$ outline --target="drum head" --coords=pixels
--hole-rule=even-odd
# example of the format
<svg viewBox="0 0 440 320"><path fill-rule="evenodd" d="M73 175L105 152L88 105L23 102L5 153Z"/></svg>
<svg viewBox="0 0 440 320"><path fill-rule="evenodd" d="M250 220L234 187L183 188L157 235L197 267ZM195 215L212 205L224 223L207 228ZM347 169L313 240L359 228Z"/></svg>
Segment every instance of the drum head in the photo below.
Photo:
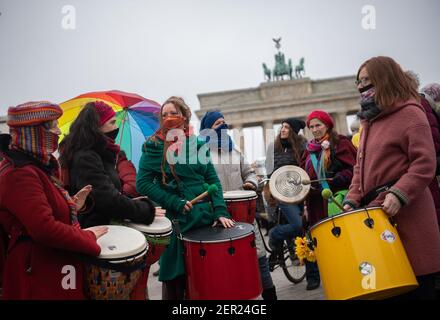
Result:
<svg viewBox="0 0 440 320"><path fill-rule="evenodd" d="M170 234L172 230L172 226L171 222L168 218L164 217L155 217L155 218L152 224L148 225L129 222L126 223L127 226L135 229L143 233L149 234L160 235L166 235Z"/></svg>
<svg viewBox="0 0 440 320"><path fill-rule="evenodd" d="M302 185L302 181L306 180L310 181L308 174L300 167L291 165L287 165L280 168L274 171L270 179L269 185L270 191L273 197L279 201L293 204L302 202L305 198L309 192L310 188L310 184Z"/></svg>
<svg viewBox="0 0 440 320"><path fill-rule="evenodd" d="M257 196L256 192L251 190L235 190L233 191L228 191L223 193L223 196L224 200L232 200L243 199L256 198Z"/></svg>
<svg viewBox="0 0 440 320"><path fill-rule="evenodd" d="M146 250L148 245L144 235L135 229L124 226L108 225L108 232L97 240L98 245L101 247L101 253L98 259L112 260L135 256L136 255Z"/></svg>
<svg viewBox="0 0 440 320"><path fill-rule="evenodd" d="M232 228L214 227L208 226L199 228L188 232L183 235L183 240L191 242L204 243L214 243L230 241L231 240L243 238L255 231L253 225L247 223L237 222Z"/></svg>

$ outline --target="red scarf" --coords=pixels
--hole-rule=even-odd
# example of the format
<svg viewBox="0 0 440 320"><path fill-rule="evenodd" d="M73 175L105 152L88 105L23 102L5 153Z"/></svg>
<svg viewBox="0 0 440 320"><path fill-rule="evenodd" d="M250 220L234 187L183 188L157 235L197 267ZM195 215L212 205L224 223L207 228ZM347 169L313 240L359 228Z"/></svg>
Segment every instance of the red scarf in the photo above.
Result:
<svg viewBox="0 0 440 320"><path fill-rule="evenodd" d="M156 137L164 141L164 145L162 161L161 165L162 179L162 183L166 185L165 161L166 161L168 152L170 152L170 156L176 153L179 154L186 139L193 134L193 128L190 124L186 125L183 130L184 136L181 135L182 129L178 130L184 123L185 125L186 118L179 116L169 116L163 121L162 126L155 134L155 138ZM172 174L178 183L180 180L175 171L173 164L169 163L170 169ZM172 141L167 139L167 135L172 129L176 129L176 135Z"/></svg>

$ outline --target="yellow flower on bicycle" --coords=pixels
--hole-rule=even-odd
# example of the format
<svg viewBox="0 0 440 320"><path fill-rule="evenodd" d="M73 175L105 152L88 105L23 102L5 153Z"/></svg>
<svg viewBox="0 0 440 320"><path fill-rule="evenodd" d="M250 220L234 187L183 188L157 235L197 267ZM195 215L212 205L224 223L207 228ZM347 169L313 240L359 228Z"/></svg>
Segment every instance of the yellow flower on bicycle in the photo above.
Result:
<svg viewBox="0 0 440 320"><path fill-rule="evenodd" d="M301 264L303 264L305 259L310 262L315 262L316 258L313 250L311 250L308 244L307 238L305 237L297 237L295 240L295 253L299 259Z"/></svg>

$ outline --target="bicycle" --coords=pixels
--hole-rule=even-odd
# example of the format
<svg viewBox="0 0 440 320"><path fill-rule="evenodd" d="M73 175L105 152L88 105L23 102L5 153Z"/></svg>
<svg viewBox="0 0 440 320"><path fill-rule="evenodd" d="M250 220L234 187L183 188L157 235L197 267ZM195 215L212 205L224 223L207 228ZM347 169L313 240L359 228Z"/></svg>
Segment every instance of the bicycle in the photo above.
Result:
<svg viewBox="0 0 440 320"><path fill-rule="evenodd" d="M299 259L295 253L295 246L294 239L288 239L283 241L283 247L281 251L276 254L269 246L266 242L261 229L261 222L256 218L259 231L266 251L270 253L269 262L269 268L271 272L280 267L282 268L284 274L289 281L295 284L302 282L306 276L305 265L301 265ZM286 224L287 222L282 213L280 208L277 205L276 212L276 225L281 224Z"/></svg>

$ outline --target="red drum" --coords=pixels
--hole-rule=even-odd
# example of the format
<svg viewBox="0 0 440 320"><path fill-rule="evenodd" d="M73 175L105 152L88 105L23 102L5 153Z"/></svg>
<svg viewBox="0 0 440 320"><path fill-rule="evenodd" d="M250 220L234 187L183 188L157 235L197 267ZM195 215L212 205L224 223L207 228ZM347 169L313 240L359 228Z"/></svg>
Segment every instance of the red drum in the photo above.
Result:
<svg viewBox="0 0 440 320"><path fill-rule="evenodd" d="M262 288L256 250L254 229L252 225L245 223L236 223L233 228L213 227L209 226L190 231L183 236L185 255L186 278L187 288L187 298L191 300L248 300L257 298L262 293Z"/></svg>
<svg viewBox="0 0 440 320"><path fill-rule="evenodd" d="M230 191L223 193L223 195L228 211L232 217L235 221L244 222L252 224L255 218L256 214L256 206L258 197L255 191L247 190L237 190L235 191Z"/></svg>

